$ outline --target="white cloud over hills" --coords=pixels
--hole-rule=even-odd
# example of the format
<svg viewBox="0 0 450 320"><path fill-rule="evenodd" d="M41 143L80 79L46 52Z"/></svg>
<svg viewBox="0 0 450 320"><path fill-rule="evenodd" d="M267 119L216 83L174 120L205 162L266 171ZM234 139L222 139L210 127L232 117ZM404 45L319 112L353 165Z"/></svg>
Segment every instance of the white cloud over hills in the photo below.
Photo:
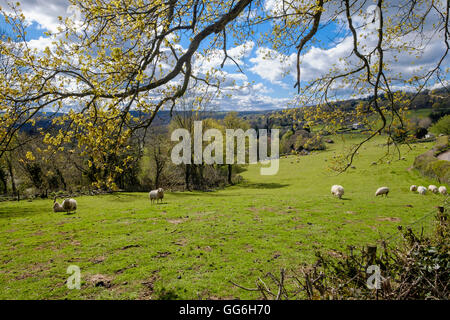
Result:
<svg viewBox="0 0 450 320"><path fill-rule="evenodd" d="M226 110L255 110L285 108L292 96L296 73L296 54L284 55L266 46L258 47L254 41L248 41L240 45L234 46L227 49L228 55L234 59L226 59L221 75L226 79L222 84L224 93L231 95L220 97L214 102L218 108ZM326 47L311 46L306 48L301 58L301 81L310 81L327 73L332 65L342 70L350 64L358 63L356 57L352 53L353 45L351 36L347 33L335 43L328 42ZM433 67L445 48L438 32L427 26L430 30L425 30L429 38L419 58L407 53L389 52L385 55L387 60L393 60L395 55L398 62L391 64L390 74L408 77L416 74L420 69L427 70ZM69 3L63 0L21 0L21 7L29 23L35 22L43 30L55 31L58 25L58 16L66 16ZM202 75L212 68L220 68L224 58L223 50L215 50L208 53L206 58L197 56L193 64L195 74ZM51 45L51 41L47 38L42 37L28 41L30 46L39 50ZM368 30L365 36L364 43L368 50L374 47L376 40L371 33L375 30L375 24ZM267 0L265 4L266 10L272 10L277 7L277 0ZM343 98L350 93L350 87L341 91ZM7 9L7 0L0 0L0 6ZM355 16L354 22L359 25L365 21ZM443 64L448 67L450 63L450 57ZM243 69L242 74L236 66L235 62ZM370 7L365 7L369 11L374 9ZM410 40L414 43L413 33ZM420 49L419 42L416 47Z"/></svg>

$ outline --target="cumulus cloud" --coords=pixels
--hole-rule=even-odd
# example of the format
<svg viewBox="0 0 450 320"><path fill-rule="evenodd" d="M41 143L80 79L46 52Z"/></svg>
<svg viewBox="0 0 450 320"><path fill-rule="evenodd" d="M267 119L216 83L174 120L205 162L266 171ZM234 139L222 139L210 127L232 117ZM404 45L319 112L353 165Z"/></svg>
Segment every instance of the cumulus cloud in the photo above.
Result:
<svg viewBox="0 0 450 320"><path fill-rule="evenodd" d="M38 51L42 51L47 47L51 48L52 46L52 42L53 40L49 38L41 36L39 39L33 39L27 42L28 47L32 49L37 49Z"/></svg>
<svg viewBox="0 0 450 320"><path fill-rule="evenodd" d="M278 88L283 89L285 93L294 84L296 75L296 54L283 54L269 48L270 44L265 47L256 48L256 44L252 41L248 41L240 45L228 48L228 55L234 59L242 68L246 74L240 73L231 58L225 61L224 70L219 70L218 75L223 78L222 87L226 93L231 93L232 97L222 97L214 103L222 104L222 109L253 110L284 108L287 103L287 98L275 98L280 96ZM301 59L301 75L302 81L310 81L318 77L324 76L333 67L338 71L360 63L353 53L353 40L346 25L346 17L338 13L343 9L334 2L327 2L326 15L338 15L337 24L344 32L339 35L340 39L332 39L333 43L327 42L327 47L310 46L305 49ZM415 49L414 53L389 51L385 55L386 61L391 62L387 76L402 76L407 78L434 67L445 49L442 39L441 34L434 29L432 22L434 18L431 16L424 29L426 41L417 37L417 34L412 33L397 41L407 42ZM21 7L28 21L36 23L43 30L56 31L58 24L58 16L66 16L70 14L68 0L21 0ZM362 35L361 40L361 51L367 52L373 49L376 44L376 34L377 20L371 21L375 16L373 3L368 3L363 9L364 14L354 16L353 21L356 27L360 27L364 24L371 22L364 28L358 28L358 33ZM193 63L194 74L202 76L212 69L219 69L225 56L221 49L209 51L206 57L196 54ZM28 41L28 46L42 51L46 46L51 46L51 40L44 37ZM265 0L264 5L265 10L272 11L280 10L280 1L274 0ZM338 88L342 95L351 95L353 87ZM173 63L173 59L169 59L162 66L162 72L169 70ZM393 9L386 12L386 19L398 9L394 8L396 1L390 3ZM7 3L11 0L0 0L0 6L7 9ZM449 56L444 62L444 67L450 65ZM400 84L394 84L393 88L405 88ZM264 84L268 83L274 85L269 88ZM445 3L441 0L436 5ZM257 83L249 83L255 79ZM180 46L179 51L185 50Z"/></svg>
<svg viewBox="0 0 450 320"><path fill-rule="evenodd" d="M212 69L220 67L225 57L224 51L218 49L216 50L210 50L205 57L197 53L195 60L193 64L193 68L202 73L208 72ZM235 66L237 62L237 64L241 66L244 64L243 59L249 57L252 52L255 45L254 41L248 41L238 46L232 47L227 49L227 55L233 59L226 59L224 66Z"/></svg>
<svg viewBox="0 0 450 320"><path fill-rule="evenodd" d="M26 18L29 23L35 22L43 29L51 31L56 31L59 24L58 20L58 16L69 16L67 9L70 4L67 0L20 0L20 6ZM10 0L0 0L0 6L8 11Z"/></svg>
<svg viewBox="0 0 450 320"><path fill-rule="evenodd" d="M437 21L439 15L435 12L430 12L420 35L414 31L388 44L395 47L408 44L410 50L387 50L384 54L384 59L389 67L385 72L387 76L396 79L400 78L407 79L426 72L434 68L445 51L445 45L442 41L442 30L437 30L433 24ZM340 14L336 21L338 29L343 30L344 34L340 39L334 39L334 43L328 42L326 48L315 46L311 46L306 49L300 58L301 74L301 80L307 82L324 76L331 71L336 74L362 64L353 51L353 38L347 26L346 17ZM266 47L256 49L256 55L248 60L253 64L249 70L263 79L282 86L287 84L291 85L295 81L296 73L296 53L285 55ZM359 36L359 50L364 54L373 51L378 41L377 30L379 23L379 18L376 13L376 6L370 4L363 7L363 13L352 16L353 22ZM265 4L266 10L275 11L280 10L277 0L267 0ZM397 9L392 6L392 10L387 10L384 14L384 20L393 19ZM335 89L341 91L340 96L344 98L352 93L352 88ZM444 68L450 64L450 56L443 61ZM331 8L331 12L335 13L339 11Z"/></svg>
<svg viewBox="0 0 450 320"><path fill-rule="evenodd" d="M280 86L284 87L287 85L281 81L291 72L293 62L295 55L287 56L282 54L272 49L265 47L257 48L255 57L248 59L253 65L248 69L252 72L256 74L262 78Z"/></svg>

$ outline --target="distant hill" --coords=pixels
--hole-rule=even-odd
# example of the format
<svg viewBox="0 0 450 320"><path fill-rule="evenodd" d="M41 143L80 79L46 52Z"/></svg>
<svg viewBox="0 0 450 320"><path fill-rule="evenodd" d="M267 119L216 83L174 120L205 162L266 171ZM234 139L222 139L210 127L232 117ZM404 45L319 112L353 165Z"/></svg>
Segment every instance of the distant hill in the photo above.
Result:
<svg viewBox="0 0 450 320"><path fill-rule="evenodd" d="M415 98L410 107L411 110L426 109L430 110L429 116L435 121L442 116L450 113L450 87L431 90L424 90ZM268 127L270 122L267 115L278 113L282 113L282 110L277 109L275 110L249 111L237 111L238 116L251 122L254 128ZM36 125L26 124L21 130L31 134L37 133L37 128L47 129L52 123L50 116L44 113L39 113L36 119ZM163 110L158 112L152 125L155 126L165 126L169 124L171 120L170 111ZM229 111L199 111L200 118L206 118L223 119ZM352 110L360 101L369 101L371 97L363 99L350 99L336 102L344 109ZM135 117L148 117L151 115L144 113L135 111L131 111L131 115ZM62 113L52 114L51 117L64 115ZM414 93L405 93L412 98ZM189 113L192 111L185 111Z"/></svg>

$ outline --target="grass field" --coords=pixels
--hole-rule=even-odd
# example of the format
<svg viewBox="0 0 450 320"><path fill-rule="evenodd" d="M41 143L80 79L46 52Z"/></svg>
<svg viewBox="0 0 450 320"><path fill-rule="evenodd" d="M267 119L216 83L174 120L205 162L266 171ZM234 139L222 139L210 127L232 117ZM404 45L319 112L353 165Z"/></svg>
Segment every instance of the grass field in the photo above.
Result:
<svg viewBox="0 0 450 320"><path fill-rule="evenodd" d="M349 245L361 246L374 243L383 235L395 234L397 225L409 224L430 212L444 200L442 196L431 194L423 196L409 192L409 185L437 183L406 169L412 165L414 157L430 148L432 144L416 144L410 152L404 147L406 160L371 166L372 162L383 156L385 150L380 147L380 137L363 148L355 162L356 168L340 175L327 170L327 166L333 155L341 151L345 145L338 136L326 151L302 157L291 156L281 159L279 173L275 176L261 176L257 165L251 166L243 173L244 183L214 192L186 192L166 193L163 204L151 205L146 193L129 193L77 198L79 209L76 214L52 213L52 200L42 200L0 203L0 299L152 299L175 298L189 299L226 298L255 298L259 296L230 285L229 280L252 287L256 278L269 271L277 272L280 267L294 267L314 261L314 250L318 249L329 254L333 253L332 249L343 250ZM66 270L69 265L78 265L81 269L82 286L80 290L69 290L65 284L67 277ZM338 183L345 187L344 200L331 197L330 186ZM98 273L110 280L111 287L96 287L90 282ZM389 186L391 190L387 198L374 197L375 190L381 186ZM346 144L351 143L353 138L346 136Z"/></svg>

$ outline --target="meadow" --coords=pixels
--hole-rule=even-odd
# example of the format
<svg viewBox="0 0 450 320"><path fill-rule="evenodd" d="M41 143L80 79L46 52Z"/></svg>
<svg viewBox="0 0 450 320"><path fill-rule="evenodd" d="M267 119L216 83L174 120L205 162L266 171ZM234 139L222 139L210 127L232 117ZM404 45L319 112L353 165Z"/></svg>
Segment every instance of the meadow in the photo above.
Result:
<svg viewBox="0 0 450 320"><path fill-rule="evenodd" d="M151 206L147 193L118 193L107 195L77 197L79 210L74 214L52 213L52 199L0 203L0 299L181 299L258 298L257 294L232 286L230 280L247 287L253 287L256 279L269 271L276 272L282 267L294 269L304 264L313 263L315 250L332 255L350 245L358 247L376 243L382 238L396 233L397 226L413 223L432 211L444 201L443 196L431 194L420 196L409 191L410 184L427 185L438 182L420 176L415 170L409 170L416 156L431 148L432 143L422 143L402 148L405 160L382 161L376 165L371 164L384 156L383 137L378 137L363 147L354 163L355 168L339 175L327 169L332 159L360 137L347 135L333 138L336 143L327 145L327 150L300 157L292 155L281 159L279 173L274 176L260 176L259 165L250 165L241 173L245 182L213 192L166 192L163 203ZM82 285L80 290L68 290L65 282L68 276L66 270L69 265L78 265L81 270ZM335 183L345 187L345 194L342 200L332 197L329 189ZM389 197L374 197L376 188L387 185L390 189ZM431 217L413 225L418 228L430 226ZM105 280L102 286L92 285L100 274Z"/></svg>

